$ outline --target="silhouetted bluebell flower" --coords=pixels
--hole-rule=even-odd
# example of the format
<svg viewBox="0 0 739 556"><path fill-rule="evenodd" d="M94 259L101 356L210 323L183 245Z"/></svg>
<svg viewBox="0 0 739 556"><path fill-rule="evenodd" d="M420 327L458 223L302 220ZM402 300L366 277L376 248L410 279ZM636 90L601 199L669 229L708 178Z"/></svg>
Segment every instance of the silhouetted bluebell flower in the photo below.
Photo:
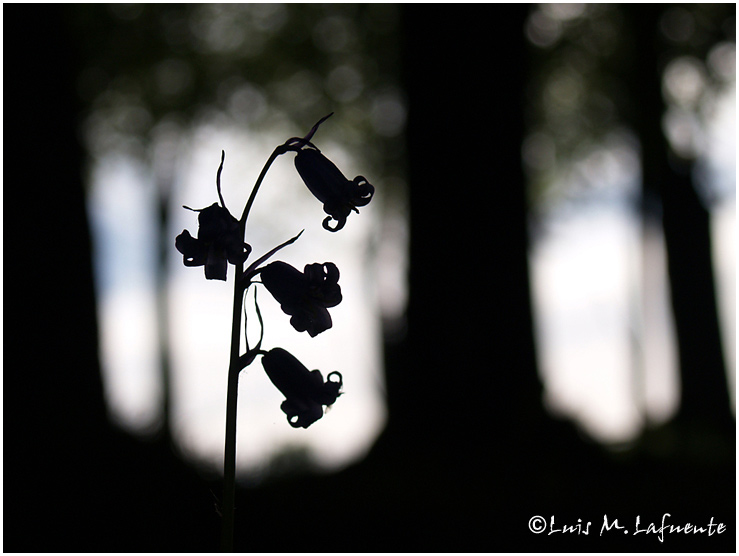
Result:
<svg viewBox="0 0 739 556"><path fill-rule="evenodd" d="M263 368L274 385L285 395L286 399L281 405L281 409L287 416L287 420L292 427L308 427L323 416L323 406L331 406L341 394L340 390L343 384L342 375L336 371L329 374L325 383L320 370L309 371L298 359L282 348L275 348L263 355L262 360ZM335 375L338 380L331 380Z"/></svg>
<svg viewBox="0 0 739 556"><path fill-rule="evenodd" d="M215 203L205 209L189 209L199 213L198 218L199 229L197 238L193 238L186 229L176 238L175 245L178 251L182 253L185 266L205 266L205 277L209 279L226 280L227 272L227 262L234 264L244 263L252 248L242 240L242 233L238 220L230 214L226 208Z"/></svg>
<svg viewBox="0 0 739 556"><path fill-rule="evenodd" d="M295 160L295 166L308 188L318 200L324 203L323 207L325 212L329 215L323 222L323 227L328 230L334 232L343 228L351 211L359 212L357 208L367 205L371 200L375 190L373 186L362 176L357 176L351 181L347 179L337 167L316 148L311 144L307 144L298 151ZM328 225L331 219L337 220L336 226L332 228Z"/></svg>
<svg viewBox="0 0 739 556"><path fill-rule="evenodd" d="M327 309L338 305L342 299L341 290L338 284L339 271L335 264L329 262L322 264L317 263L306 265L303 273L285 262L278 261L269 264L260 271L262 283L278 302L285 313L292 316L290 322L298 332L307 331L312 338L331 327L332 321Z"/></svg>
<svg viewBox="0 0 739 556"><path fill-rule="evenodd" d="M343 381L341 373L333 371L324 379L319 369L310 371L293 356L282 348L263 351L264 323L254 287L254 309L261 331L256 347L249 344L245 296L251 285L261 283L275 298L284 312L290 316L290 323L298 332L307 331L312 338L333 326L328 309L342 302L338 268L332 262L307 264L302 272L284 262L267 263L278 251L295 242L302 232L268 251L245 268L244 263L252 249L244 240L248 217L267 172L278 157L294 151L296 169L313 195L322 202L327 215L322 226L333 233L343 228L350 212L369 204L376 189L361 175L349 181L334 164L310 141L330 114L317 122L305 137L293 137L275 148L260 172L238 221L227 209L222 193L220 180L225 158L224 150L216 176L216 185L219 202L202 209L185 208L198 212L198 234L194 239L187 229L176 237L175 246L182 255L185 266L204 266L206 279L226 281L229 262L235 265L231 342L226 401L226 432L224 458L224 505L222 538L224 551L232 551L233 545L235 501L236 437L239 373L261 356L263 368L272 382L285 396L281 409L292 427L307 428L323 416L325 406L331 406L341 394ZM241 344L245 339L246 351L241 353Z"/></svg>

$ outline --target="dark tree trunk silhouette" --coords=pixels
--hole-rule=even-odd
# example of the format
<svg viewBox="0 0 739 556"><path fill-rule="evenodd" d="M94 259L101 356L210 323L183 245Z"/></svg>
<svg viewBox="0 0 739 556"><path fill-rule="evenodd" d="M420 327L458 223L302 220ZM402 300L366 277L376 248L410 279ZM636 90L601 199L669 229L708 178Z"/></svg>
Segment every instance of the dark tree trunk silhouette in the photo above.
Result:
<svg viewBox="0 0 739 556"><path fill-rule="evenodd" d="M723 431L733 433L735 424L731 408L716 302L710 229L710 215L697 193L693 178L692 162L672 153L662 128L662 118L667 108L662 93L662 76L666 59L666 49L660 45L659 21L665 10L665 5L633 5L628 10L635 39L633 54L634 62L631 85L634 108L632 124L640 140L645 218L661 218L667 255L671 303L677 337L681 392L678 421L704 427L717 427ZM661 208L655 215L654 206Z"/></svg>
<svg viewBox="0 0 739 556"><path fill-rule="evenodd" d="M5 56L4 74L13 85L5 89L5 276L6 308L14 317L6 320L5 335L5 454L13 456L6 459L6 497L34 526L26 546L31 548L41 535L61 535L57 522L48 515L77 497L89 501L90 493L79 483L92 464L85 456L88 446L98 443L104 433L106 416L97 353L97 323L93 290L90 245L82 186L83 152L77 137L77 105L70 43L64 33L61 10L55 9L56 19L42 18L35 23L33 33L11 34L13 55ZM20 14L16 7L4 7L6 26Z"/></svg>
<svg viewBox="0 0 739 556"><path fill-rule="evenodd" d="M167 236L170 212L169 193L171 189L171 173L157 183L158 194L156 200L159 236L158 255L155 265L155 281L157 305L157 329L159 340L157 345L158 365L162 391L161 421L157 425L157 435L161 436L163 443L172 444L171 428L172 398L172 383L170 341L169 295L168 281L169 275L169 253L173 245L173 240Z"/></svg>
<svg viewBox="0 0 739 556"><path fill-rule="evenodd" d="M83 181L86 159L79 140L81 107L75 94L79 67L70 33L69 10L62 6L27 7L5 6L5 75L14 85L5 89L5 302L4 443L5 549L16 552L197 551L209 550L209 538L217 539L218 524L208 487L177 459L166 444L147 444L134 440L111 425L107 419L98 356L98 338L89 229L85 207ZM22 20L33 32L13 31Z"/></svg>
<svg viewBox="0 0 739 556"><path fill-rule="evenodd" d="M526 70L523 28L528 6L508 7L495 25L478 9L458 9L459 24L448 22L448 6L405 8L406 88L409 100L408 151L411 225L408 359L405 369L395 369L389 374L390 410L405 427L464 446L470 442L459 429L479 430L482 424L508 429L510 425L525 426L531 418L539 419L541 389L537 375L530 302L527 251L526 197L520 151L524 133L523 94ZM429 33L429 29L443 29L443 33Z"/></svg>

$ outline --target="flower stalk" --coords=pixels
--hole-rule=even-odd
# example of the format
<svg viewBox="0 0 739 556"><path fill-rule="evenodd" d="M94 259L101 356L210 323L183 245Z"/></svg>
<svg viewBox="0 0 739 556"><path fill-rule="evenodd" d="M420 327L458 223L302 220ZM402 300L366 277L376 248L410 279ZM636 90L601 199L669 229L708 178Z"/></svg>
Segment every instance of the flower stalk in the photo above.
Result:
<svg viewBox="0 0 739 556"><path fill-rule="evenodd" d="M241 327L241 307L243 300L243 292L239 278L243 271L243 263L236 265L236 274L234 278L234 289L230 357L227 382L225 440L224 457L224 480L223 513L221 548L222 552L233 552L235 512L236 439L238 383L240 368L239 362Z"/></svg>
<svg viewBox="0 0 739 556"><path fill-rule="evenodd" d="M236 454L236 438L238 387L239 374L242 369L240 358L241 320L241 309L245 292L250 283L248 277L245 281L243 263L238 263L235 268L230 356L227 383L225 440L224 455L224 486L221 548L222 552L233 552L235 518ZM247 219L260 187L269 169L278 156L283 153L278 146L267 160L255 184L239 221L240 237L245 237ZM257 263L273 254L286 243L259 259ZM220 197L220 167L218 177L218 192ZM302 232L289 242L296 241Z"/></svg>

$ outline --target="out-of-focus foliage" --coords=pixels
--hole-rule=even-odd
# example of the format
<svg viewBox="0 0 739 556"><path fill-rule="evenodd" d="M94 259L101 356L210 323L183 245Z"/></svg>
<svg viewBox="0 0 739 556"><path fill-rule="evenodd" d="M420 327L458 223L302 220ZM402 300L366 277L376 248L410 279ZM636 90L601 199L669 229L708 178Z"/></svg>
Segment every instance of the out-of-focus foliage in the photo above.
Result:
<svg viewBox="0 0 739 556"><path fill-rule="evenodd" d="M399 63L397 42L398 8L389 4L185 4L83 4L70 9L84 67L78 79L78 93L89 109L84 131L93 155L119 148L144 159L159 134L183 131L200 124L233 126L247 130L282 129L304 130L333 110L335 136L352 154L360 154L373 176L400 176L403 156L402 133L405 121L405 102L398 84Z"/></svg>
<svg viewBox="0 0 739 556"><path fill-rule="evenodd" d="M531 199L535 205L545 195L568 195L565 191L552 192L550 186L573 165L605 150L624 157L638 148L629 127L636 101L631 80L631 67L638 54L634 49L633 31L623 5L605 4L542 4L533 8L524 30L531 45L533 63L529 88L528 136L523 149L524 160L532 182ZM681 156L695 158L701 154L698 136L713 105L713 101L722 89L735 84L735 20L736 8L734 4L683 4L663 6L659 32L655 32L655 46L662 51L664 94L669 107L664 124L673 149Z"/></svg>

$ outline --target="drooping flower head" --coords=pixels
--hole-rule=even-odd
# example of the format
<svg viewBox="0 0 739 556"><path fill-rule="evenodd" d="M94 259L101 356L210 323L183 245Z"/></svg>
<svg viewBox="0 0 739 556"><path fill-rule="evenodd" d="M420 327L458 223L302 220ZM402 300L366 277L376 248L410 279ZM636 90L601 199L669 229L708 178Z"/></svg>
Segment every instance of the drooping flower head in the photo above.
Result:
<svg viewBox="0 0 739 556"><path fill-rule="evenodd" d="M220 176L223 165L224 153L217 175L217 187L221 205L215 203L205 209L192 209L188 207L183 207L198 213L198 231L197 238L193 238L187 229L176 237L175 245L178 251L183 254L183 261L186 266L205 266L205 275L207 279L226 280L227 272L227 263L236 264L244 263L252 248L243 241L243 232L238 220L230 214L223 201L220 188Z"/></svg>
<svg viewBox="0 0 739 556"><path fill-rule="evenodd" d="M367 205L371 200L375 190L373 186L362 176L357 176L351 181L347 179L337 167L316 148L307 146L299 151L295 159L295 165L304 182L308 188L318 200L324 203L323 209L329 216L325 218L322 224L325 229L334 232L343 228L349 214L353 211L359 213L357 208ZM332 219L337 220L334 228L329 225Z"/></svg>
<svg viewBox="0 0 739 556"><path fill-rule="evenodd" d="M334 232L343 228L351 211L359 212L357 208L367 205L372 199L375 189L363 176L358 176L350 181L342 173L315 145L310 142L321 123L331 116L331 113L318 122L304 138L289 141L290 150L296 150L295 166L307 187L316 198L323 203L324 210L329 216L321 223L325 229ZM330 223L333 218L336 222L335 226L331 228Z"/></svg>
<svg viewBox="0 0 739 556"><path fill-rule="evenodd" d="M321 264L317 263L306 265L303 273L285 262L277 261L264 267L260 272L262 283L280 304L283 311L292 317L289 321L298 332L307 331L312 337L332 327L331 317L327 309L338 305L342 299L341 289L338 283L339 271L335 264L329 262Z"/></svg>
<svg viewBox="0 0 739 556"><path fill-rule="evenodd" d="M262 360L263 368L274 385L285 395L286 399L281 405L281 409L287 416L289 424L293 427L307 428L323 416L323 406L331 406L341 394L340 390L343 384L342 375L336 371L329 373L325 382L320 371L316 370L309 371L298 359L282 348L275 348L263 355ZM336 376L336 380L331 379Z"/></svg>

